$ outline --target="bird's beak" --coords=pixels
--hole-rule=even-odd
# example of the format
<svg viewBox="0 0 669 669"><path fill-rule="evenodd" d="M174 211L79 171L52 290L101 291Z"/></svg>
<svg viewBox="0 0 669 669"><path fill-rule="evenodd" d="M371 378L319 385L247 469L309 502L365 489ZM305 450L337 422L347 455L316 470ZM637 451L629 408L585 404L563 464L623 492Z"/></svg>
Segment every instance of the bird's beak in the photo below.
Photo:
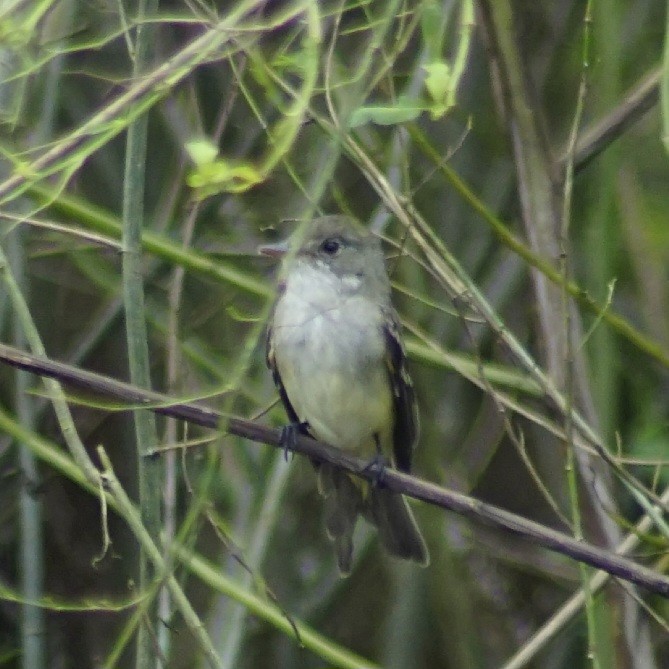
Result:
<svg viewBox="0 0 669 669"><path fill-rule="evenodd" d="M258 252L259 254L274 258L282 258L288 253L289 249L289 245L287 241L284 241L273 244L262 245L258 247Z"/></svg>

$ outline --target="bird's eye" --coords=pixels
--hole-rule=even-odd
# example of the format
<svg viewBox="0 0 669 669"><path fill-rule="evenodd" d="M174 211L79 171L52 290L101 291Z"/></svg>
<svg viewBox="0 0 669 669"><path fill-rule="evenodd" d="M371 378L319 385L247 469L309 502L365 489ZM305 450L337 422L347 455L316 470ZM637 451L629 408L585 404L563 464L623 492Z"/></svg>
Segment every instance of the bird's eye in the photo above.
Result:
<svg viewBox="0 0 669 669"><path fill-rule="evenodd" d="M323 241L320 248L324 253L331 256L335 256L339 251L341 247L341 242L334 238L330 238Z"/></svg>

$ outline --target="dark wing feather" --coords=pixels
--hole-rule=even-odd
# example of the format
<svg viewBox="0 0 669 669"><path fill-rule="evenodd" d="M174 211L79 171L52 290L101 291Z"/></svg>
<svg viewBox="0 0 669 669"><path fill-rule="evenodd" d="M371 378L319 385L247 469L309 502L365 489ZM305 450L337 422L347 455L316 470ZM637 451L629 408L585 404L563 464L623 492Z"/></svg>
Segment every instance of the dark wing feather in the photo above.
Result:
<svg viewBox="0 0 669 669"><path fill-rule="evenodd" d="M268 325L266 340L266 363L272 374L272 377L277 388L282 402L291 424L299 425L300 421L289 399L279 373L275 358L272 333L272 329Z"/></svg>
<svg viewBox="0 0 669 669"><path fill-rule="evenodd" d="M418 439L419 429L419 421L418 412L413 385L406 369L406 356L402 343L399 322L394 312L387 312L384 326L384 334L386 342L386 358L390 380L393 391L395 421L393 435L393 446L396 466L400 471L410 472L413 450Z"/></svg>

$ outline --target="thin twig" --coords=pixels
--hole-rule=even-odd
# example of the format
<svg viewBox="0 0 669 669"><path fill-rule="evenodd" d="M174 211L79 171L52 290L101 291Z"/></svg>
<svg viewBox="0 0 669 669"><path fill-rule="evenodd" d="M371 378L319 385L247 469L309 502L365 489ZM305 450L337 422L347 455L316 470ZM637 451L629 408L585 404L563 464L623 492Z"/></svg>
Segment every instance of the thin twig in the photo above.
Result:
<svg viewBox="0 0 669 669"><path fill-rule="evenodd" d="M571 273L570 254L570 231L574 170L574 160L576 145L587 93L590 58L592 11L591 0L588 0L583 21L584 25L582 67L581 76L568 147L564 178L562 210L558 240L560 255L559 267L562 278L560 294L561 317L564 323L563 340L565 358L564 365L565 372L564 391L567 404L564 419L566 458L565 470L575 539L583 540L583 524L579 496L579 483L575 466L578 462L574 440L575 432L573 422L575 366L575 343L572 334L573 330L572 307L566 287L569 283ZM594 669L599 669L601 665L599 651L593 593L590 588L590 575L586 566L582 563L579 569L584 596L588 638L588 657Z"/></svg>
<svg viewBox="0 0 669 669"><path fill-rule="evenodd" d="M661 65L654 68L635 85L624 97L621 103L607 115L582 131L577 141L573 156L574 170L577 173L585 167L596 157L606 149L649 110L656 105L659 99L659 84L663 70ZM559 153L559 162L564 165L569 157L569 146L567 145Z"/></svg>

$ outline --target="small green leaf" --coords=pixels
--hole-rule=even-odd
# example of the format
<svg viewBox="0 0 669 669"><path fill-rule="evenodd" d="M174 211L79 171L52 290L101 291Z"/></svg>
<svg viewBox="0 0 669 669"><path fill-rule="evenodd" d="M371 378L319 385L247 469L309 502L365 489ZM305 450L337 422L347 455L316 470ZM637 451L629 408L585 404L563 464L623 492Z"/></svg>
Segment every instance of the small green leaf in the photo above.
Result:
<svg viewBox="0 0 669 669"><path fill-rule="evenodd" d="M446 62L440 61L436 61L422 67L428 73L425 82L425 86L432 100L437 103L443 103L450 89L451 79L451 71L449 66Z"/></svg>
<svg viewBox="0 0 669 669"><path fill-rule="evenodd" d="M218 156L218 147L210 141L206 139L198 139L189 141L185 144L185 148L190 158L196 166L200 167L201 166L212 163Z"/></svg>
<svg viewBox="0 0 669 669"><path fill-rule="evenodd" d="M231 161L220 159L198 167L188 175L187 180L188 185L197 190L197 197L203 198L223 192L231 192L236 193L243 192L262 181L264 176L252 163Z"/></svg>
<svg viewBox="0 0 669 669"><path fill-rule="evenodd" d="M361 126L371 122L382 126L399 124L416 119L425 109L425 105L419 100L404 98L400 97L395 104L391 105L387 104L369 105L364 106L357 109L351 114L349 121L349 127L353 128Z"/></svg>
<svg viewBox="0 0 669 669"><path fill-rule="evenodd" d="M436 0L429 0L423 7L421 18L421 32L423 40L427 53L428 59L435 59L440 58L443 39L444 27L444 17L443 10L440 3Z"/></svg>
<svg viewBox="0 0 669 669"><path fill-rule="evenodd" d="M432 103L429 108L431 118L435 120L447 113L453 103L450 101L452 80L450 67L445 61L436 61L422 67L428 73L425 82L425 86L432 101Z"/></svg>

